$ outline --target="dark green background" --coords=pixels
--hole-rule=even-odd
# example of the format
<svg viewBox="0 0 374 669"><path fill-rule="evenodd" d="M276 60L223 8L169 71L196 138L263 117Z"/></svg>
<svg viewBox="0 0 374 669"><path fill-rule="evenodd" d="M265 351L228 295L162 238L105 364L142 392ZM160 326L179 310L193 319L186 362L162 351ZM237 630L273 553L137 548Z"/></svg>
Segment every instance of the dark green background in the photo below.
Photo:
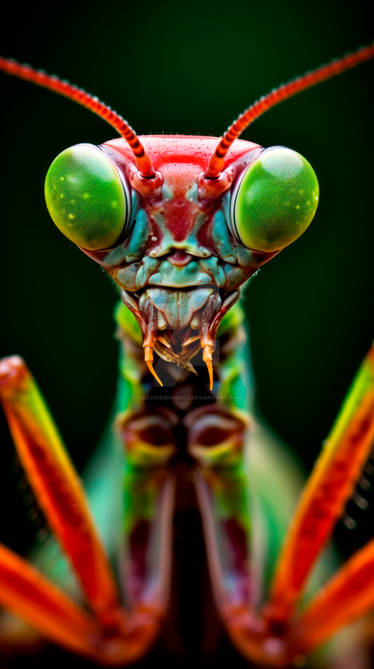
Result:
<svg viewBox="0 0 374 669"><path fill-rule="evenodd" d="M10 19L2 25L1 52L66 78L102 98L123 114L139 133L221 134L230 121L256 98L286 80L371 40L370 19L364 4L320 1L310 3L192 1L187 3L163 2L53 4L51 8L10 6ZM369 63L281 105L256 122L243 136L265 145L282 144L298 150L311 162L320 180L321 200L315 220L304 236L263 269L248 291L247 302L260 411L309 468L316 456L353 375L372 340L373 241L372 105L370 99L374 66ZM1 230L2 250L0 267L1 309L0 352L4 355L16 352L25 357L45 394L77 464L82 467L106 421L115 389L116 357L112 311L117 296L105 275L57 231L48 217L43 198L43 177L57 152L80 141L99 143L114 136L111 129L89 112L53 94L1 74ZM21 551L32 538L33 525L24 522L25 512L17 482L22 478L14 468L13 450L4 425L1 444L0 498L2 502L5 541Z"/></svg>

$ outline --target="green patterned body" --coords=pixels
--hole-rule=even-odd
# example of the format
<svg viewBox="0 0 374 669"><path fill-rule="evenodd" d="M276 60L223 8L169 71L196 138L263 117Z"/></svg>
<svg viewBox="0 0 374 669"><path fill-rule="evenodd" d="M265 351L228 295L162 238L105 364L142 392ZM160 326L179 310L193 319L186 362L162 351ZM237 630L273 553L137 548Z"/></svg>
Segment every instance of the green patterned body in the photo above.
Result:
<svg viewBox="0 0 374 669"><path fill-rule="evenodd" d="M123 518L125 555L124 560L128 568L132 536L136 537L137 528L151 522L157 513L157 478L167 471L179 479L189 480L196 469L214 480L213 495L217 518L224 528L231 528L226 538L233 537L231 551L241 558L241 569L232 571L227 556L227 579L237 586L237 580L245 580L248 554L253 552L257 584L268 582L302 479L293 461L270 433L255 425L252 417L254 389L250 365L249 344L244 321L244 312L240 304L236 304L223 318L217 335L215 367L218 375L214 393L209 390L207 376L202 360L194 362L198 375L160 360L156 371L166 380L163 388L157 387L142 360L141 333L136 321L121 303L116 310L116 319L123 348L120 363L120 376L117 406L121 408L116 423L124 451ZM262 596L256 585L257 593L246 593L249 598ZM133 550L137 560L142 551L137 547ZM125 588L127 593L133 589L128 579ZM257 535L250 530L255 522Z"/></svg>

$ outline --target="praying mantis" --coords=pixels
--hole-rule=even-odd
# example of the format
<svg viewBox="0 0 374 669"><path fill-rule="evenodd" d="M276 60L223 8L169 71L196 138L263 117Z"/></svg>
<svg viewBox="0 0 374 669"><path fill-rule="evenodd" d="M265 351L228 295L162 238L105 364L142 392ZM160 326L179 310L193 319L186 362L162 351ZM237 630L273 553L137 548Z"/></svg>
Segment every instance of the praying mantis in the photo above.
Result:
<svg viewBox="0 0 374 669"><path fill-rule="evenodd" d="M41 553L35 555L35 564L43 564L46 574L2 545L0 549L0 604L50 640L99 664L120 666L141 658L155 642L168 608L172 554L172 522L176 499L182 494L187 480L193 485L203 522L207 557L217 610L232 641L251 663L267 667L287 667L298 664L344 626L370 612L374 603L374 544L372 540L342 567L303 609L299 606L310 572L330 536L372 448L374 436L374 353L370 350L358 372L343 407L299 501L275 565L269 592L264 597L260 585L267 558L253 536L252 523L268 523L276 534L280 527L278 493L286 473L272 471L262 451L271 446L249 417L251 386L248 371L243 313L239 303L241 289L258 270L299 237L311 223L318 204L318 182L312 166L299 153L281 146L266 148L239 138L244 129L262 113L305 89L374 57L374 45L361 49L279 87L247 109L221 138L186 136L137 136L125 120L101 101L69 83L8 59L0 59L1 70L66 96L99 115L117 130L122 137L96 146L84 142L65 150L54 160L46 176L45 195L50 216L61 232L109 274L119 288L121 299L115 315L122 348L116 422L116 443L108 442L97 463L94 477L88 483L88 500L38 388L23 360L15 355L0 362L0 394L17 452L39 503L80 585L71 587L75 597L63 592L68 580L66 567L56 576ZM98 511L100 533L91 517L90 505ZM120 546L119 556L114 570L110 562ZM252 478L255 482L256 504L252 503ZM118 515L118 500L123 497L123 508Z"/></svg>

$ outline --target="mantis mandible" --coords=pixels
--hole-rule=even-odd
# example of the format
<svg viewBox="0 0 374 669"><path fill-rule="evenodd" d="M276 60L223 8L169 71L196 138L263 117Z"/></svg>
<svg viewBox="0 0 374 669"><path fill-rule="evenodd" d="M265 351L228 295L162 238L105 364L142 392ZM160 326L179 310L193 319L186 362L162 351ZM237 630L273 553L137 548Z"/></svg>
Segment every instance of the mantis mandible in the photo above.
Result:
<svg viewBox="0 0 374 669"><path fill-rule="evenodd" d="M103 525L98 532L83 488L37 386L23 360L16 355L0 361L0 395L19 458L49 524L76 576L88 610L42 572L4 546L0 546L0 603L52 641L103 665L123 665L144 655L157 636L168 605L172 551L172 522L176 491L189 476L194 484L204 527L207 557L216 606L232 641L250 661L268 667L289 667L309 655L347 624L367 614L374 607L374 540L361 548L301 610L299 604L312 569L343 510L371 450L374 437L374 351L369 352L360 369L318 461L304 489L278 557L267 599L259 598L256 578L260 578L251 556L250 530L251 520L249 453L257 436L249 411L250 385L240 292L251 276L306 231L317 209L319 188L313 168L299 153L281 146L266 148L239 138L244 129L264 112L295 94L374 57L373 44L334 61L277 88L244 111L220 139L195 136L137 136L125 120L98 99L67 82L11 60L0 58L0 70L45 87L80 103L106 120L122 137L96 146L84 142L65 150L53 162L46 176L45 198L52 219L61 232L110 275L120 290L121 300L115 314L122 347L116 428L122 450L110 447L101 463L101 495L90 494L92 505L102 504ZM258 469L259 506L277 524L277 491L268 492L275 481ZM115 574L109 561L117 547L100 536L116 519L113 509L117 493L124 496L124 509L115 530L115 543L122 546ZM118 467L122 470L121 489L117 490Z"/></svg>

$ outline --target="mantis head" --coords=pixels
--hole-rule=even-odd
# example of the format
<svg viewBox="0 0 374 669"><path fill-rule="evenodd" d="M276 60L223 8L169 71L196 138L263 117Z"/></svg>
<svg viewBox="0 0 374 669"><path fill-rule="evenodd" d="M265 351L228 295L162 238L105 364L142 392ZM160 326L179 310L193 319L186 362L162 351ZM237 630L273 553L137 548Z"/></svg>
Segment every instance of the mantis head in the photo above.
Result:
<svg viewBox="0 0 374 669"><path fill-rule="evenodd" d="M318 182L313 170L307 161L294 151L279 146L267 149L243 140L236 141L218 178L205 177L208 161L217 142L216 138L172 136L148 136L140 139L152 161L154 177L146 178L140 174L131 150L123 139L113 140L98 147L88 144L79 144L64 151L53 162L47 174L45 188L47 207L54 222L65 235L108 272L120 288L123 301L136 318L142 332L145 361L158 380L152 364L154 351L161 357L182 367L191 368L191 359L202 349L212 383L212 358L217 330L223 316L239 297L240 288L263 264L302 234L313 218L318 202Z"/></svg>

